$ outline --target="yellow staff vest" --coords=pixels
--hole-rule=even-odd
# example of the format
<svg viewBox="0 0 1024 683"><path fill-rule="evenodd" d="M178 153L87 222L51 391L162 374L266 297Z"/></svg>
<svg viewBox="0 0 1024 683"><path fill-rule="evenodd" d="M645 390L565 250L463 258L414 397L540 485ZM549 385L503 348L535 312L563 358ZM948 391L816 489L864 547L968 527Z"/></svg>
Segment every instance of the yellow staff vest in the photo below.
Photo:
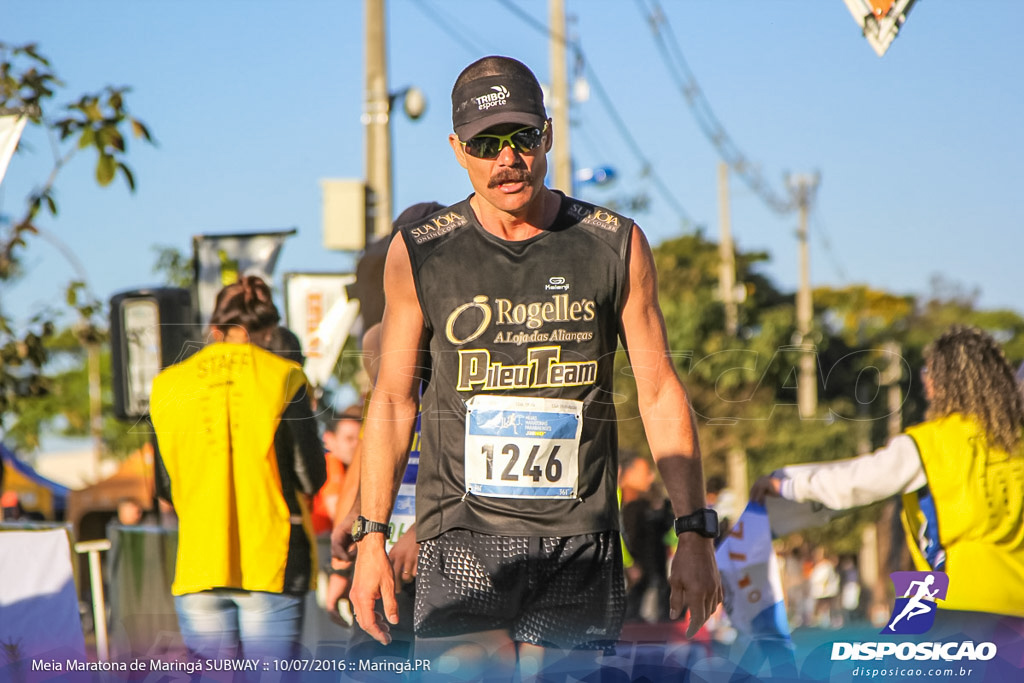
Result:
<svg viewBox="0 0 1024 683"><path fill-rule="evenodd" d="M925 471L934 508L934 516L926 494L903 494L903 521L915 567L923 572L942 568L949 576L948 594L941 606L947 609L1024 616L1024 456L1019 452L1011 455L989 444L983 426L974 418L953 414L905 430L916 442ZM917 541L935 533L927 527L934 524L937 528L939 551L928 554L940 561L931 564ZM946 562L941 566L942 551Z"/></svg>
<svg viewBox="0 0 1024 683"><path fill-rule="evenodd" d="M291 531L290 513L284 497L273 439L286 406L306 380L300 366L250 344L213 343L183 362L163 370L153 381L150 410L161 453L171 482L171 493L179 522L178 553L172 594L179 595L220 587L282 593ZM308 508L303 507L303 526L309 530Z"/></svg>

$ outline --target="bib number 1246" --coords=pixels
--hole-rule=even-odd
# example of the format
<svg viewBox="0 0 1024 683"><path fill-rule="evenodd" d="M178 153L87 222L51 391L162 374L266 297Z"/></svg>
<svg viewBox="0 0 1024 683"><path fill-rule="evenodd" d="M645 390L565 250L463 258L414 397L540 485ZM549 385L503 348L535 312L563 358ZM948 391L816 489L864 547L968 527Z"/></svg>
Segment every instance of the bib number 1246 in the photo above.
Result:
<svg viewBox="0 0 1024 683"><path fill-rule="evenodd" d="M582 405L576 401L530 397L502 397L477 395L468 402L465 454L466 489L472 495L519 498L573 498L576 494L578 471L578 448L582 415Z"/></svg>
<svg viewBox="0 0 1024 683"><path fill-rule="evenodd" d="M563 470L563 464L557 458L560 445L554 445L546 456L541 456L541 446L536 444L532 446L520 473L520 449L515 443L508 443L500 451L501 455L507 457L507 463L502 470L500 476L501 481L515 482L519 481L520 477L529 478L535 483L539 483L543 478L549 483L556 483L560 481ZM494 444L483 444L482 449L482 454L485 458L486 479L491 480L495 479L494 464ZM541 460L545 461L542 469Z"/></svg>

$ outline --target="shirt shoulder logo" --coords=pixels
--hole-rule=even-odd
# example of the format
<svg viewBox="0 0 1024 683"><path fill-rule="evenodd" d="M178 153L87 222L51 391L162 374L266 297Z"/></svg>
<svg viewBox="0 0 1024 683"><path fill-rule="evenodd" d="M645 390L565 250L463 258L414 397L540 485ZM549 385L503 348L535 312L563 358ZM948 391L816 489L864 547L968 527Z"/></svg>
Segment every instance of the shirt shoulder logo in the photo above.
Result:
<svg viewBox="0 0 1024 683"><path fill-rule="evenodd" d="M463 216L454 212L447 212L449 213L437 215L427 222L419 226L409 229L409 234L414 239L415 244L419 245L437 238L450 232L457 228L467 224L468 220Z"/></svg>
<svg viewBox="0 0 1024 683"><path fill-rule="evenodd" d="M576 203L570 206L568 212L571 217L580 223L596 227L613 232L617 231L626 222L620 216L606 209L594 206Z"/></svg>

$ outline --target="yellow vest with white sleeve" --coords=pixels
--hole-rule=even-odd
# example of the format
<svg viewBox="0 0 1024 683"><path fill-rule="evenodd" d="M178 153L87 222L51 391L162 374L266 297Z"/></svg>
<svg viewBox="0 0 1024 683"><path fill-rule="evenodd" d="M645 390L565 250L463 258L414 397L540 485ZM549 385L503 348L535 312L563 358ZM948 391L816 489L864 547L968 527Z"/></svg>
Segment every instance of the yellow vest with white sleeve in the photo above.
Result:
<svg viewBox="0 0 1024 683"><path fill-rule="evenodd" d="M283 592L292 521L284 496L273 439L286 406L307 380L298 365L250 344L213 343L182 362L165 369L154 379L150 409L179 522L178 556L172 594L181 595L219 587L272 592ZM310 529L308 509L303 507L303 527Z"/></svg>
<svg viewBox="0 0 1024 683"><path fill-rule="evenodd" d="M928 482L927 488L903 496L903 520L916 569L923 571L945 571L949 577L948 595L941 605L944 609L1024 616L1024 453L1010 454L989 444L983 426L974 418L953 414L905 430L916 442Z"/></svg>

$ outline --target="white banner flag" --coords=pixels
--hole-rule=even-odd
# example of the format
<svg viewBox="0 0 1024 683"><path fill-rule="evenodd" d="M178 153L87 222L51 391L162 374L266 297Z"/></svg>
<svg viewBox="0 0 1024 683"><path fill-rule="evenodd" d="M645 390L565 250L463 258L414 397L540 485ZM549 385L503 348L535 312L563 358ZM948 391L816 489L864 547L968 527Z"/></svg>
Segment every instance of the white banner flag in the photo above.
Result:
<svg viewBox="0 0 1024 683"><path fill-rule="evenodd" d="M304 369L311 384L322 387L326 384L336 364L342 349L359 313L358 301L348 299L346 287L354 283L356 278L354 274L308 273L286 273L284 277L286 308L286 325L299 337L306 360Z"/></svg>
<svg viewBox="0 0 1024 683"><path fill-rule="evenodd" d="M61 657L46 657L63 661L68 658L85 659L85 647L78 607L78 599L72 572L70 542L66 529L29 530L0 530L0 641L6 657L0 655L0 679L17 680L18 676L8 679L4 673L12 674L20 666L24 672L29 672L31 663L47 654L62 653Z"/></svg>
<svg viewBox="0 0 1024 683"><path fill-rule="evenodd" d="M6 115L0 117L0 183L2 183L6 170L16 148L21 135L27 121L26 117L22 115Z"/></svg>
<svg viewBox="0 0 1024 683"><path fill-rule="evenodd" d="M260 233L211 235L194 236L193 241L200 321L205 327L213 310L216 295L223 287L236 281L240 276L253 275L259 276L270 285L276 263L285 239L298 231L294 229L287 231Z"/></svg>
<svg viewBox="0 0 1024 683"><path fill-rule="evenodd" d="M772 544L772 535L767 512L763 506L750 502L715 553L725 594L725 608L731 622L738 632L750 637L790 638L777 559Z"/></svg>

